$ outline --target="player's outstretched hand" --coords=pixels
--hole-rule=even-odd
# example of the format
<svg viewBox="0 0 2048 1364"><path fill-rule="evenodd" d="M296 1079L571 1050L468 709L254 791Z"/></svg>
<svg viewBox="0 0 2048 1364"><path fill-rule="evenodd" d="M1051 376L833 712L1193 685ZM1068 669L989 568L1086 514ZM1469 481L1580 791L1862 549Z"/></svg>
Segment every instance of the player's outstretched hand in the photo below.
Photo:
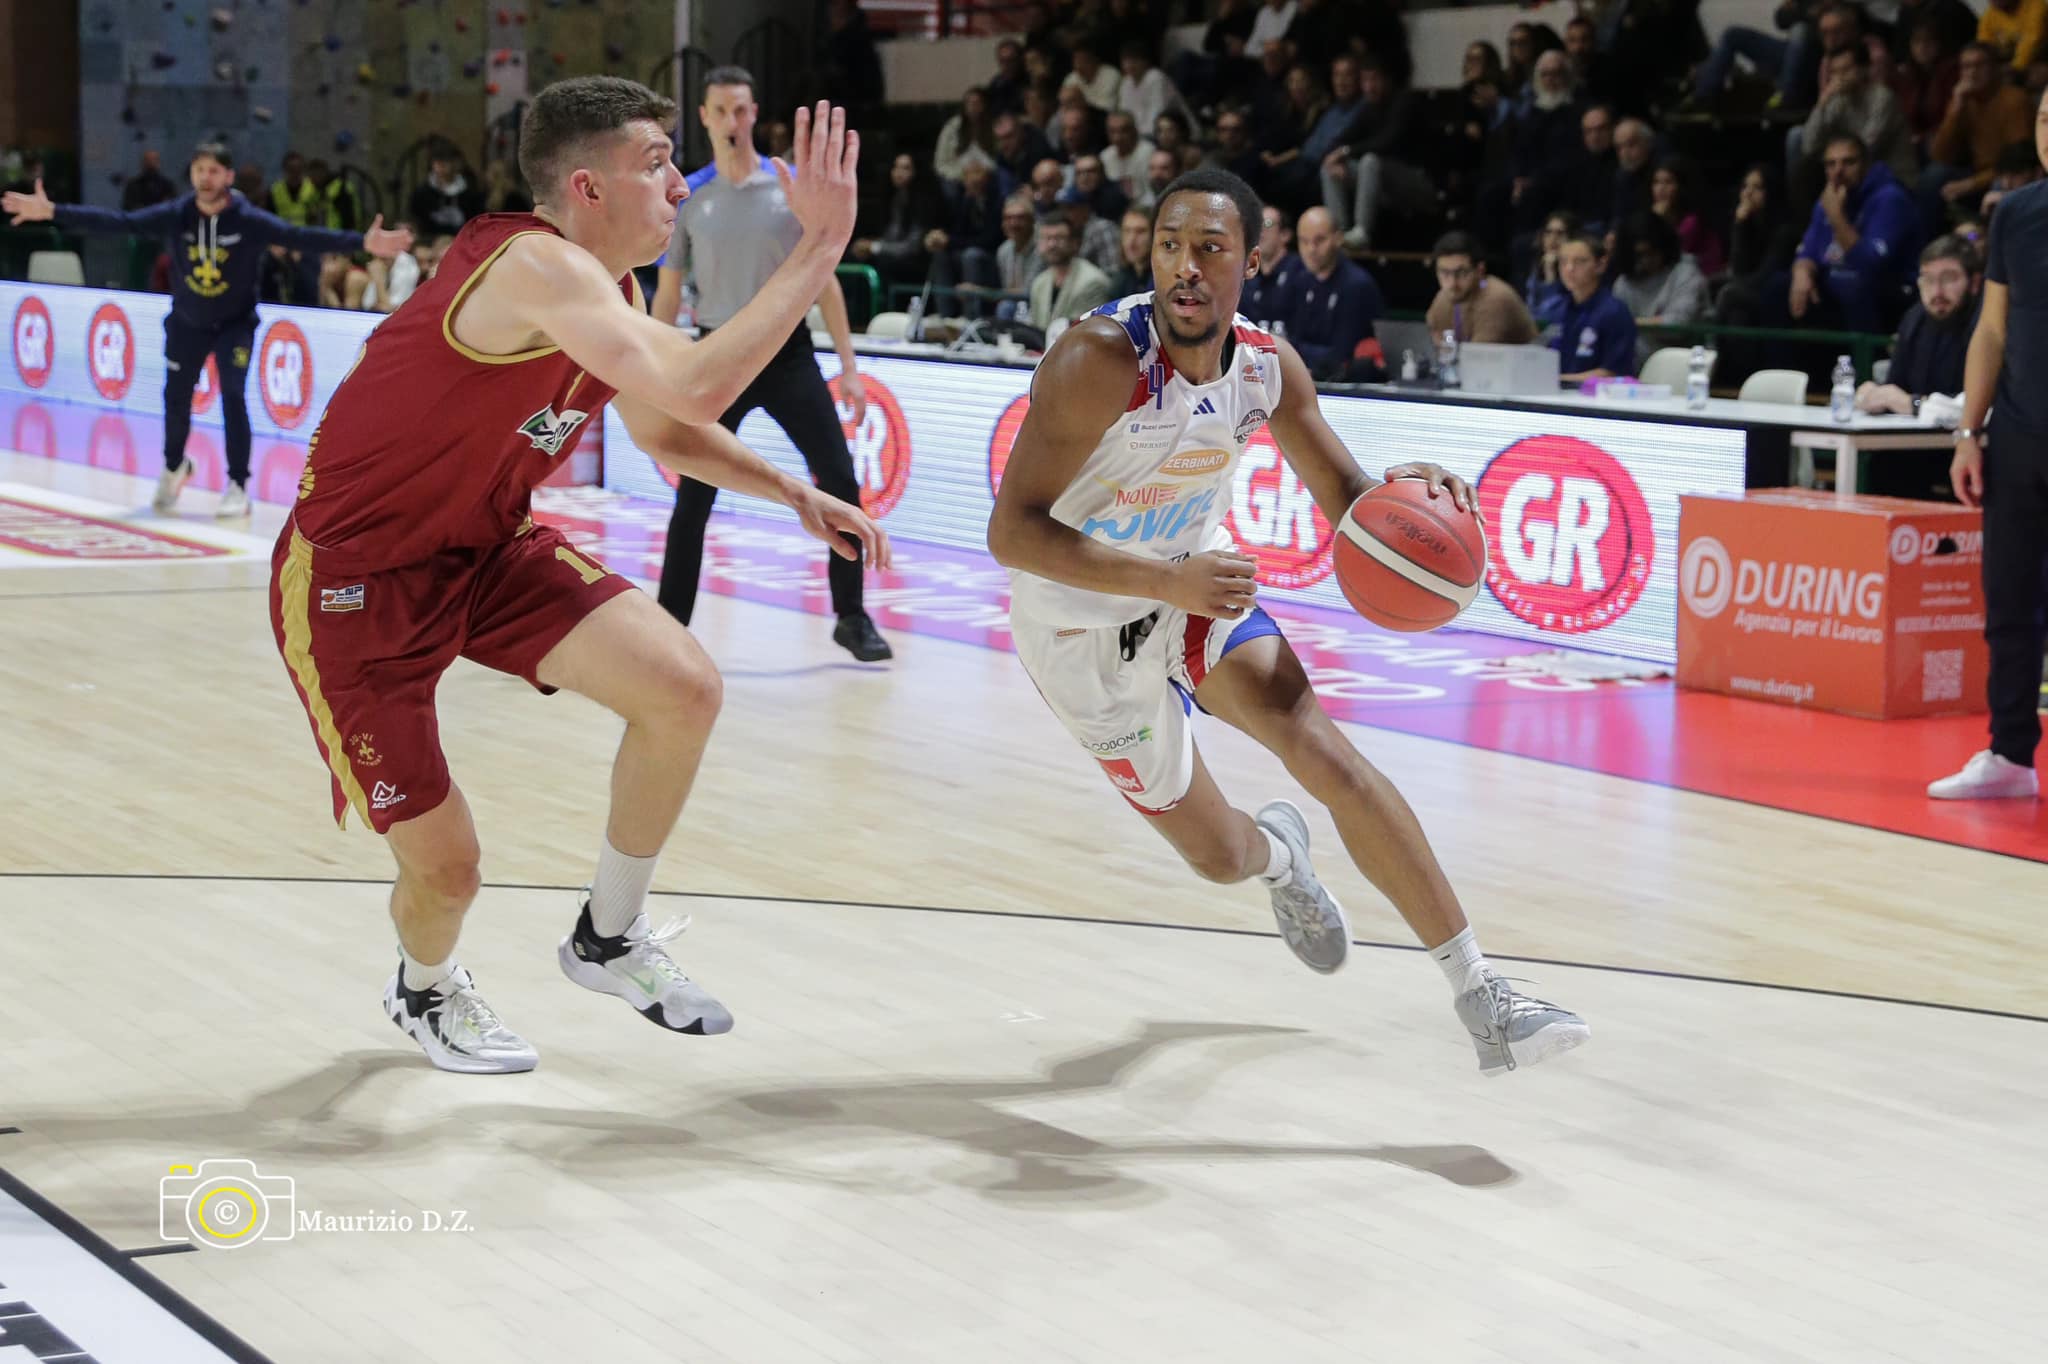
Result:
<svg viewBox="0 0 2048 1364"><path fill-rule="evenodd" d="M856 170L860 136L846 127L846 109L820 100L814 110L799 108L795 115L789 164L778 158L773 163L790 208L806 234L836 256L842 253L852 234L857 204Z"/></svg>
<svg viewBox="0 0 2048 1364"><path fill-rule="evenodd" d="M1173 566L1163 600L1192 614L1217 619L1235 619L1254 604L1257 588L1255 560L1234 551L1212 551L1190 557Z"/></svg>
<svg viewBox="0 0 2048 1364"><path fill-rule="evenodd" d="M385 229L382 225L381 213L364 232L365 250L371 255L388 259L410 249L414 242L414 235L410 228Z"/></svg>
<svg viewBox="0 0 2048 1364"><path fill-rule="evenodd" d="M1483 521L1483 513L1479 512L1471 487L1462 477L1450 473L1437 464L1417 461L1394 466L1385 470L1385 480L1390 481L1401 478L1417 478L1425 480L1429 486L1429 495L1434 498L1441 492L1449 493L1454 503L1460 510L1472 512Z"/></svg>
<svg viewBox="0 0 2048 1364"><path fill-rule="evenodd" d="M805 487L796 494L791 506L808 532L828 545L835 554L851 560L857 556L844 537L850 535L861 544L869 567L884 571L891 566L891 549L888 534L859 508L811 487Z"/></svg>
<svg viewBox="0 0 2048 1364"><path fill-rule="evenodd" d="M0 197L0 209L10 215L12 225L18 226L25 223L47 221L53 218L55 206L44 191L42 180L37 178L33 194L10 190Z"/></svg>

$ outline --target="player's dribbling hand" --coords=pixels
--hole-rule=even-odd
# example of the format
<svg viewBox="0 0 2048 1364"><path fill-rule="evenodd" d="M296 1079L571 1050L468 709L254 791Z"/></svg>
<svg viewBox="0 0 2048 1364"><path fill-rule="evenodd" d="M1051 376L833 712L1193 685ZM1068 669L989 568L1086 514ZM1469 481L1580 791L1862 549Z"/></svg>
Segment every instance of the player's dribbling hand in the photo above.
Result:
<svg viewBox="0 0 2048 1364"><path fill-rule="evenodd" d="M846 127L846 109L820 100L814 110L799 108L795 115L789 164L777 159L773 163L790 209L807 236L836 256L841 255L854 227L857 196L856 169L860 136Z"/></svg>
<svg viewBox="0 0 2048 1364"><path fill-rule="evenodd" d="M844 538L850 535L862 546L868 567L886 571L891 565L891 547L887 533L859 508L811 487L804 487L794 494L790 504L806 530L843 558L854 560L857 554Z"/></svg>
<svg viewBox="0 0 2048 1364"><path fill-rule="evenodd" d="M1255 560L1234 551L1213 551L1191 556L1172 567L1163 600L1192 614L1217 619L1236 619L1254 604L1257 590Z"/></svg>
<svg viewBox="0 0 2048 1364"><path fill-rule="evenodd" d="M1458 509L1472 513L1483 522L1483 513L1479 511L1470 486L1463 478L1444 470L1440 465L1418 461L1393 466L1385 471L1385 480L1390 481L1401 478L1418 478L1426 481L1430 497L1436 497L1440 493L1448 493Z"/></svg>
<svg viewBox="0 0 2048 1364"><path fill-rule="evenodd" d="M42 180L37 178L33 194L10 190L0 197L0 209L10 215L12 225L49 220L53 218L55 206L44 191Z"/></svg>

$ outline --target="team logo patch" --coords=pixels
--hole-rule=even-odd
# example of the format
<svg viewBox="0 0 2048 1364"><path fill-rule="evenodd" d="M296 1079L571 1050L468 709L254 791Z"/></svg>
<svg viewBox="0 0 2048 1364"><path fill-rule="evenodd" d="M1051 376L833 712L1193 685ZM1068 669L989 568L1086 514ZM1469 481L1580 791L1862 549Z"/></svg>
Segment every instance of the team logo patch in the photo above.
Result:
<svg viewBox="0 0 2048 1364"><path fill-rule="evenodd" d="M384 781L378 781L373 788L370 801L372 809L381 811L405 800L406 796Z"/></svg>
<svg viewBox="0 0 2048 1364"><path fill-rule="evenodd" d="M570 409L557 414L550 404L534 414L519 427L519 432L529 438L535 447L550 457L556 456L569 443L588 416L586 412Z"/></svg>
<svg viewBox="0 0 2048 1364"><path fill-rule="evenodd" d="M373 768L381 765L382 757L374 748L374 736L366 732L352 735L347 739L355 766L360 767Z"/></svg>
<svg viewBox="0 0 2048 1364"><path fill-rule="evenodd" d="M1234 438L1239 445L1246 443L1269 419L1269 413L1263 409L1253 409L1242 418L1235 429Z"/></svg>
<svg viewBox="0 0 2048 1364"><path fill-rule="evenodd" d="M341 588L322 588L320 594L320 609L324 612L349 612L361 610L364 604L365 584L356 584Z"/></svg>
<svg viewBox="0 0 2048 1364"><path fill-rule="evenodd" d="M1127 759L1098 757L1098 761L1113 784L1125 794L1142 794L1146 789L1132 762Z"/></svg>

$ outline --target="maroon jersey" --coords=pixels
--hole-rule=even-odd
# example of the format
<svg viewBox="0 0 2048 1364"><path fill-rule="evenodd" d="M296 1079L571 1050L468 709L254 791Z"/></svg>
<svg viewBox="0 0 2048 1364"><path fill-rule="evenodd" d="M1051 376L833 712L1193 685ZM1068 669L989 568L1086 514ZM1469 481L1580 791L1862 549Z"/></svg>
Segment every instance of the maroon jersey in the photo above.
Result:
<svg viewBox="0 0 2048 1364"><path fill-rule="evenodd" d="M483 355L458 341L453 324L466 296L517 235L558 232L528 212L479 216L464 227L439 262L438 272L372 332L314 431L289 532L293 527L317 549L320 567L346 573L371 572L419 562L443 550L495 546L513 538L528 519L531 492L553 472L615 392L552 345L509 355ZM638 288L630 274L619 282L623 295L638 307Z"/></svg>

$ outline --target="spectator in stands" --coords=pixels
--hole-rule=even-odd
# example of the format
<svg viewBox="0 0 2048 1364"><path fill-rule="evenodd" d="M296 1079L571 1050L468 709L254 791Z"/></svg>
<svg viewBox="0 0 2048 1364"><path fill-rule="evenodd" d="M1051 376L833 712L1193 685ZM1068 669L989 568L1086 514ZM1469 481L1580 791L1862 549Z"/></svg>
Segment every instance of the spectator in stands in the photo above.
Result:
<svg viewBox="0 0 2048 1364"><path fill-rule="evenodd" d="M1509 183L1515 127L1506 118L1507 106L1499 85L1489 76L1468 81L1462 90L1463 108L1448 127L1432 161L1443 177L1442 184L1446 200L1474 213L1479 207L1478 196L1482 187Z"/></svg>
<svg viewBox="0 0 2048 1364"><path fill-rule="evenodd" d="M1787 177L1796 198L1805 199L1807 188L1816 186L1820 167L1815 159L1838 135L1853 135L1862 143L1871 160L1888 165L1893 175L1908 184L1916 170L1914 152L1897 99L1889 87L1871 80L1871 56L1867 46L1859 42L1831 52L1824 60L1824 82L1819 98L1804 125L1788 133Z"/></svg>
<svg viewBox="0 0 2048 1364"><path fill-rule="evenodd" d="M1658 164L1651 177L1649 209L1670 224L1678 236L1680 251L1694 260L1703 274L1710 278L1717 276L1726 268L1725 247L1720 235L1693 206L1696 201L1696 179L1688 164L1675 158L1668 158Z"/></svg>
<svg viewBox="0 0 2048 1364"><path fill-rule="evenodd" d="M1899 102L1909 136L1916 150L1925 155L1927 144L1948 113L1960 69L1958 51L1943 47L1938 23L1924 18L1913 27L1904 52L1894 64L1891 84Z"/></svg>
<svg viewBox="0 0 2048 1364"><path fill-rule="evenodd" d="M1499 90L1506 86L1506 76L1500 52L1491 42L1479 40L1469 43L1462 57L1460 83L1465 85L1482 80L1491 81Z"/></svg>
<svg viewBox="0 0 2048 1364"><path fill-rule="evenodd" d="M853 259L874 266L886 284L922 282L928 273L931 253L925 242L930 233L941 226L943 209L938 190L921 175L911 153L901 151L893 160L890 173L891 190L886 220L880 236L859 238L850 244Z"/></svg>
<svg viewBox="0 0 2048 1364"><path fill-rule="evenodd" d="M1655 130L1643 119L1630 117L1621 119L1614 131L1615 172L1613 197L1606 218L1606 223L1613 224L1650 207L1651 193L1657 138Z"/></svg>
<svg viewBox="0 0 2048 1364"><path fill-rule="evenodd" d="M1073 68L1062 83L1062 88L1073 88L1079 90L1090 106L1107 114L1117 108L1122 79L1120 71L1104 62L1096 50L1085 44L1074 49Z"/></svg>
<svg viewBox="0 0 2048 1364"><path fill-rule="evenodd" d="M1023 104L1023 118L1029 124L1042 130L1051 139L1056 136L1058 111L1056 87L1033 85L1026 88Z"/></svg>
<svg viewBox="0 0 2048 1364"><path fill-rule="evenodd" d="M1559 268L1563 244L1583 231L1576 214L1568 210L1560 210L1552 213L1545 219L1537 239L1537 250L1524 286L1523 294L1533 318L1539 325L1548 326L1560 320L1569 297Z"/></svg>
<svg viewBox="0 0 2048 1364"><path fill-rule="evenodd" d="M1255 16L1249 37L1244 46L1244 55L1255 61L1262 60L1268 49L1277 44L1284 44L1287 33L1298 12L1297 0L1267 0Z"/></svg>
<svg viewBox="0 0 2048 1364"><path fill-rule="evenodd" d="M1568 58L1559 50L1537 57L1531 108L1517 120L1510 166L1512 176L1503 213L1483 215L1506 226L1511 212L1514 228L1524 231L1540 223L1583 155L1581 108L1575 101Z"/></svg>
<svg viewBox="0 0 2048 1364"><path fill-rule="evenodd" d="M1028 183L1034 204L1034 212L1037 217L1042 218L1057 211L1057 195L1065 188L1065 172L1057 161L1047 158L1037 163L1032 169Z"/></svg>
<svg viewBox="0 0 2048 1364"><path fill-rule="evenodd" d="M1178 175L1182 173L1182 167L1174 154L1162 148L1154 151L1148 163L1146 182L1140 193L1132 202L1132 206L1149 213L1156 211L1159 197Z"/></svg>
<svg viewBox="0 0 2048 1364"><path fill-rule="evenodd" d="M1931 24L1937 34L1940 50L1952 55L1977 36L1978 18L1971 6L1962 0L1898 0L1892 45L1895 56L1902 57L1915 29L1922 24Z"/></svg>
<svg viewBox="0 0 2048 1364"><path fill-rule="evenodd" d="M1294 145L1269 149L1261 156L1266 168L1261 196L1294 211L1319 200L1325 158L1342 147L1356 125L1367 113L1356 61L1346 55L1332 64L1333 98L1324 99L1306 67L1298 65L1289 71L1288 80L1291 106L1299 112L1303 134Z"/></svg>
<svg viewBox="0 0 2048 1364"><path fill-rule="evenodd" d="M1018 189L1003 202L1001 222L1004 239L997 251L998 286L1004 294L1027 295L1030 284L1044 265L1036 250L1036 214L1030 192ZM1015 311L1015 303L1007 301L998 308L998 317L1007 317Z"/></svg>
<svg viewBox="0 0 2048 1364"><path fill-rule="evenodd" d="M884 78L878 52L864 12L857 0L827 0L827 28L818 50L818 73L824 97L845 106L856 121L862 113L882 105L884 97Z"/></svg>
<svg viewBox="0 0 2048 1364"><path fill-rule="evenodd" d="M1002 198L994 166L978 152L970 152L962 159L960 189L953 202L951 220L946 227L932 229L925 237L925 247L932 257L931 274L934 283L943 288L967 284L990 289L997 284L995 257L1002 240Z"/></svg>
<svg viewBox="0 0 2048 1364"><path fill-rule="evenodd" d="M154 148L143 151L140 169L124 183L121 200L122 212L132 212L177 197L178 188L161 170L160 153Z"/></svg>
<svg viewBox="0 0 2048 1364"><path fill-rule="evenodd" d="M1135 206L1126 210L1120 221L1120 269L1112 276L1111 293L1114 299L1149 292L1154 288L1150 259L1152 239L1153 212Z"/></svg>
<svg viewBox="0 0 2048 1364"><path fill-rule="evenodd" d="M470 219L482 212L482 196L464 174L453 152L441 151L431 154L428 177L410 196L408 217L425 233L454 235Z"/></svg>
<svg viewBox="0 0 2048 1364"><path fill-rule="evenodd" d="M1246 115L1238 110L1227 109L1218 115L1215 126L1216 144L1202 159L1202 165L1224 169L1251 183L1257 176L1262 164L1258 150L1252 140Z"/></svg>
<svg viewBox="0 0 2048 1364"><path fill-rule="evenodd" d="M1592 378L1630 375L1636 371L1637 324L1627 308L1603 285L1601 245L1597 239L1583 232L1568 237L1558 250L1558 270L1567 296L1551 346L1560 352L1561 381L1576 385Z"/></svg>
<svg viewBox="0 0 2048 1364"><path fill-rule="evenodd" d="M1314 207L1302 214L1296 228L1303 268L1295 275L1278 320L1284 322L1285 334L1317 378L1336 378L1348 367L1360 343L1373 335L1373 325L1384 308L1380 291L1371 274L1344 254L1334 220L1326 208Z"/></svg>
<svg viewBox="0 0 2048 1364"><path fill-rule="evenodd" d="M943 126L936 143L932 164L933 171L941 180L952 183L960 181L960 159L970 149L977 149L994 162L999 155L994 130L994 116L991 112L989 94L982 86L968 88L963 95L960 108Z"/></svg>
<svg viewBox="0 0 2048 1364"><path fill-rule="evenodd" d="M1453 231L1438 238L1433 251L1433 266L1439 288L1424 317L1433 338L1452 331L1460 342L1519 345L1535 342L1538 333L1530 314L1510 285L1489 277L1481 245L1469 232Z"/></svg>
<svg viewBox="0 0 2048 1364"><path fill-rule="evenodd" d="M1994 178L1979 206L1979 213L1986 217L1992 216L1997 206L2010 193L2043 178L2043 168L2031 141L2017 141L2006 148L2000 155Z"/></svg>
<svg viewBox="0 0 2048 1364"><path fill-rule="evenodd" d="M1943 120L1929 143L1929 163L1918 179L1920 209L1929 226L1946 224L1953 204L1974 205L1992 185L2001 151L2015 143L2030 144L2033 104L2021 90L2004 79L2004 66L1988 43L1972 42L1960 53L1959 76Z"/></svg>
<svg viewBox="0 0 2048 1364"><path fill-rule="evenodd" d="M1150 44L1143 41L1131 41L1122 46L1120 60L1122 77L1117 98L1117 107L1131 114L1138 129L1152 131L1163 114L1173 111L1192 121L1192 114L1182 94L1165 72L1156 66Z"/></svg>
<svg viewBox="0 0 2048 1364"><path fill-rule="evenodd" d="M1618 234L1619 259L1612 285L1613 293L1640 325L1684 326L1707 320L1710 299L1707 280L1695 261L1682 253L1676 230L1666 219L1644 210L1624 219ZM1638 362L1648 355L1644 347L1637 355Z"/></svg>
<svg viewBox="0 0 2048 1364"><path fill-rule="evenodd" d="M1058 153L1070 162L1081 156L1099 156L1105 145L1097 130L1100 117L1099 112L1071 101L1059 112L1057 139Z"/></svg>
<svg viewBox="0 0 2048 1364"><path fill-rule="evenodd" d="M1058 88L1067 73L1061 50L1034 43L1027 43L1024 54L1024 64L1027 84L1034 86L1051 85Z"/></svg>
<svg viewBox="0 0 2048 1364"><path fill-rule="evenodd" d="M1346 51L1348 41L1360 16L1349 7L1329 0L1298 0L1294 17L1288 26L1285 38L1294 61L1308 66L1320 80L1327 74L1328 66L1336 54Z"/></svg>
<svg viewBox="0 0 2048 1364"><path fill-rule="evenodd" d="M1589 233L1604 234L1613 223L1617 199L1619 162L1615 147L1616 118L1610 106L1595 104L1585 108L1579 119L1581 147L1566 176L1567 189L1562 192L1562 201L1576 213Z"/></svg>
<svg viewBox="0 0 2048 1364"><path fill-rule="evenodd" d="M1130 200L1116 184L1108 179L1099 155L1076 156L1072 164L1072 185L1086 195L1092 210L1097 216L1114 221L1120 218Z"/></svg>
<svg viewBox="0 0 2048 1364"><path fill-rule="evenodd" d="M324 159L315 158L307 163L307 177L318 193L320 210L314 224L342 230L358 230L361 225L361 210L358 198L346 180L338 176Z"/></svg>
<svg viewBox="0 0 2048 1364"><path fill-rule="evenodd" d="M1921 243L1921 229L1911 197L1883 163L1871 163L1866 145L1856 135L1843 133L1828 142L1823 163L1827 180L1796 256L1786 306L1792 320L1805 327L1845 326L1858 331L1879 331L1890 324L1905 282L1905 274Z"/></svg>
<svg viewBox="0 0 2048 1364"><path fill-rule="evenodd" d="M760 125L764 152L767 156L784 158L787 163L793 144L793 133L790 123L786 120L776 119Z"/></svg>
<svg viewBox="0 0 2048 1364"><path fill-rule="evenodd" d="M1013 38L1004 38L996 45L996 72L986 85L987 108L991 118L1005 113L1018 114L1023 112L1024 96L1031 83L1025 68L1023 45Z"/></svg>
<svg viewBox="0 0 2048 1364"><path fill-rule="evenodd" d="M1538 44L1534 25L1526 21L1514 23L1508 32L1504 90L1514 113L1519 116L1533 106L1536 89L1536 64L1544 54Z"/></svg>
<svg viewBox="0 0 2048 1364"><path fill-rule="evenodd" d="M1866 381L1855 395L1858 408L1864 412L1918 415L1922 400L1933 394L1956 395L1963 391L1966 354L1981 302L1982 263L1976 248L1960 237L1948 234L1931 243L1919 256L1918 300L1901 321L1893 348L1890 372L1884 385ZM1950 458L1945 452L1938 461L1944 473Z"/></svg>
<svg viewBox="0 0 2048 1364"><path fill-rule="evenodd" d="M1258 247L1260 260L1258 274L1246 283L1241 297L1240 312L1252 321L1265 324L1285 316L1283 307L1293 288L1295 278L1303 269L1300 258L1289 251L1294 235L1284 214L1274 205L1263 206Z"/></svg>
<svg viewBox="0 0 2048 1364"><path fill-rule="evenodd" d="M270 192L265 182L263 168L254 162L244 162L236 172L234 187L253 206L267 211L271 210Z"/></svg>
<svg viewBox="0 0 2048 1364"><path fill-rule="evenodd" d="M1070 321L1096 309L1113 298L1108 276L1087 260L1079 257L1072 227L1067 217L1056 215L1041 219L1037 228L1038 253L1045 265L1029 286L1029 319L1032 325L1044 331L1057 319Z"/></svg>
<svg viewBox="0 0 2048 1364"><path fill-rule="evenodd" d="M1143 181L1151 155L1155 149L1149 141L1139 136L1137 123L1129 113L1118 110L1108 118L1109 145L1101 153L1105 173L1129 196L1134 197Z"/></svg>
<svg viewBox="0 0 2048 1364"><path fill-rule="evenodd" d="M1256 64L1246 50L1257 16L1258 0L1221 0L1215 15L1206 28L1200 52L1183 52L1174 60L1171 73L1175 84L1192 103L1205 109L1216 104L1224 92L1245 86L1256 72Z"/></svg>
<svg viewBox="0 0 2048 1364"><path fill-rule="evenodd" d="M1322 202L1342 231L1343 246L1354 252L1370 248L1384 208L1411 213L1435 206L1438 185L1421 163L1427 158L1420 144L1415 95L1409 89L1393 90L1383 64L1376 59L1357 64L1346 56L1332 65L1332 82L1340 97L1348 82L1360 91L1354 110L1345 121L1344 141L1330 148L1320 160Z"/></svg>
<svg viewBox="0 0 2048 1364"><path fill-rule="evenodd" d="M1052 151L1043 134L1035 127L1012 114L996 116L993 126L996 143L995 163L997 168L1007 175L1009 183L1020 184L1030 181L1034 168L1039 162L1051 158Z"/></svg>
<svg viewBox="0 0 2048 1364"><path fill-rule="evenodd" d="M530 212L534 206L531 196L522 185L515 165L507 159L499 158L487 163L484 173L483 211L488 213L507 212ZM315 161L309 171L319 183L321 162ZM783 155L772 151L768 155Z"/></svg>
<svg viewBox="0 0 2048 1364"><path fill-rule="evenodd" d="M2048 4L2041 0L1989 0L1980 17L1976 33L1977 41L1987 44L2016 74L2024 75L2034 60L2042 39L2044 21L2048 21Z"/></svg>
<svg viewBox="0 0 2048 1364"><path fill-rule="evenodd" d="M1391 0L1369 0L1351 7L1353 29L1350 33L1349 48L1351 54L1361 60L1376 59L1382 63L1391 85L1400 88L1407 88L1413 81L1414 67L1407 26L1398 5Z"/></svg>
<svg viewBox="0 0 2048 1364"><path fill-rule="evenodd" d="M1201 151L1192 141L1191 126L1185 113L1177 109L1169 109L1158 116L1153 125L1153 140L1156 150L1171 153L1179 170L1191 170L1201 161Z"/></svg>
<svg viewBox="0 0 2048 1364"><path fill-rule="evenodd" d="M1758 164L1749 168L1740 184L1728 235L1730 280L1755 282L1789 268L1799 241L1799 233L1773 188L1769 168Z"/></svg>
<svg viewBox="0 0 2048 1364"><path fill-rule="evenodd" d="M1122 267L1121 241L1117 222L1097 215L1088 195L1076 187L1067 187L1057 197L1057 204L1071 226L1079 257L1099 269L1106 280Z"/></svg>
<svg viewBox="0 0 2048 1364"><path fill-rule="evenodd" d="M1804 108L1814 95L1813 71L1820 49L1815 19L1826 0L1784 0L1773 13L1773 25L1786 36L1781 38L1747 26L1731 26L1723 31L1696 75L1691 107L1710 107L1722 97L1738 56L1753 65L1761 74L1774 75L1776 92L1769 102L1774 107Z"/></svg>
<svg viewBox="0 0 2048 1364"><path fill-rule="evenodd" d="M294 226L317 225L321 215L315 211L319 193L305 175L305 157L295 151L289 151L282 161L282 175L270 188L270 199L273 213Z"/></svg>
<svg viewBox="0 0 2048 1364"><path fill-rule="evenodd" d="M1583 12L1568 21L1564 31L1565 52L1572 65L1575 83L1583 97L1613 106L1626 94L1633 94L1638 82L1628 82L1629 90L1623 90L1609 59L1597 48L1595 22Z"/></svg>

